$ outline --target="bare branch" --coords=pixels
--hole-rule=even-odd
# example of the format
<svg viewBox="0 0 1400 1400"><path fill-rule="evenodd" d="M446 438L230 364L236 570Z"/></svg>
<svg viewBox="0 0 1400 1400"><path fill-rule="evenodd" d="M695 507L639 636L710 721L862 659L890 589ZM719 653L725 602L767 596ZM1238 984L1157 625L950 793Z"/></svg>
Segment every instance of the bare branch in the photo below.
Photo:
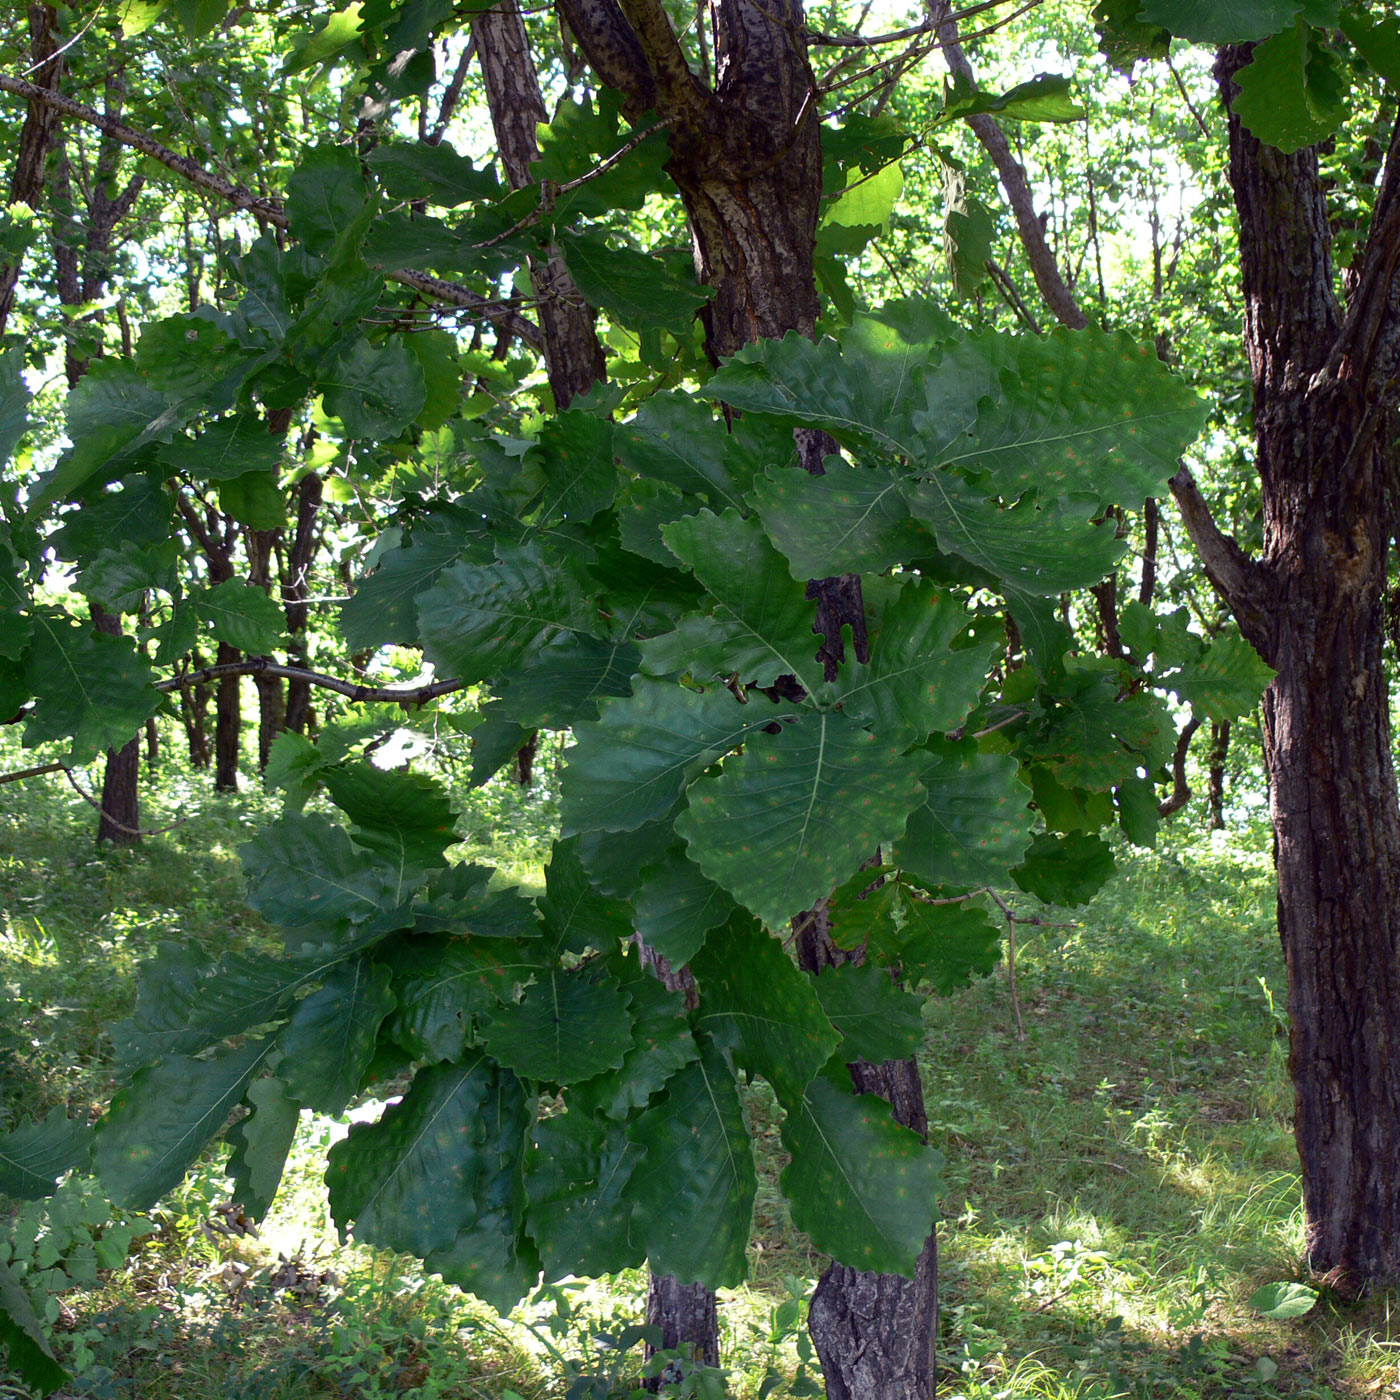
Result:
<svg viewBox="0 0 1400 1400"><path fill-rule="evenodd" d="M1193 794L1186 779L1185 764L1191 740L1200 726L1200 720L1194 716L1179 733L1173 756L1173 790L1170 796L1159 804L1159 815L1164 818L1170 816L1187 804Z"/></svg>
<svg viewBox="0 0 1400 1400"><path fill-rule="evenodd" d="M101 802L81 786L72 769L61 763L58 767L62 771L73 790L86 802L101 814L104 826L111 827L126 835L138 838L163 834L184 825L189 819L181 818L160 828L150 829L135 828L124 824L111 815L103 806Z"/></svg>
<svg viewBox="0 0 1400 1400"><path fill-rule="evenodd" d="M67 766L61 762L50 762L11 772L0 775L0 785L24 780L34 777L57 772L64 771Z"/></svg>
<svg viewBox="0 0 1400 1400"><path fill-rule="evenodd" d="M291 680L343 695L355 702L396 703L407 709L464 689L465 683L454 678L416 687L381 687L348 681L302 667L285 665L264 657L250 657L239 661L206 666L157 683L154 689L167 693L230 677L251 676Z"/></svg>
<svg viewBox="0 0 1400 1400"><path fill-rule="evenodd" d="M1237 542L1220 530L1189 468L1183 463L1169 483L1185 526L1209 579L1219 595L1233 613L1246 637L1265 660L1271 662L1275 652L1272 591L1269 572L1265 566L1249 558Z"/></svg>
<svg viewBox="0 0 1400 1400"><path fill-rule="evenodd" d="M1016 223L1036 284L1048 308L1063 325L1082 330L1089 322L1067 285L1045 237L1025 169L1015 155L1001 125L989 114L981 113L966 119L996 167ZM951 72L975 88L975 75L958 38L956 19L950 13L948 0L926 0L931 21L936 25L944 57Z"/></svg>

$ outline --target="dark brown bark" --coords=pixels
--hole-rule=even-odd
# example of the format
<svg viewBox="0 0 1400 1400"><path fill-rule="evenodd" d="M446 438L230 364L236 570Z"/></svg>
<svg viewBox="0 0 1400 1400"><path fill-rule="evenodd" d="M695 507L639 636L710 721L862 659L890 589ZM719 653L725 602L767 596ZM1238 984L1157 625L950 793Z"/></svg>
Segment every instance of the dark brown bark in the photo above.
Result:
<svg viewBox="0 0 1400 1400"><path fill-rule="evenodd" d="M1141 579L1138 594L1138 601L1144 606L1151 607L1155 590L1160 523L1160 509L1155 499L1149 497L1144 503L1144 544Z"/></svg>
<svg viewBox="0 0 1400 1400"><path fill-rule="evenodd" d="M188 750L192 768L201 771L208 768L211 758L207 719L210 696L208 683L198 682L189 686L182 686L179 691L181 721L186 733ZM194 670L201 670L205 663L198 650L191 653L190 662Z"/></svg>
<svg viewBox="0 0 1400 1400"><path fill-rule="evenodd" d="M107 751L97 839L98 843L108 842L116 846L132 845L140 842L139 799L140 735L134 735L120 750L111 749ZM91 610L93 625L98 632L110 636L119 636L121 632L120 617L93 603Z"/></svg>
<svg viewBox="0 0 1400 1400"><path fill-rule="evenodd" d="M237 792L239 784L239 755L241 731L241 679L237 676L226 676L219 681L216 693L215 712L214 761L215 773L214 790ZM215 665L229 665L241 660L241 651L221 641L217 649Z"/></svg>
<svg viewBox="0 0 1400 1400"><path fill-rule="evenodd" d="M1244 569L1246 583L1269 599L1263 617L1251 615L1252 596L1233 597L1228 577L1214 581L1277 674L1263 699L1264 741L1279 882L1279 927L1289 974L1290 1064L1296 1096L1295 1131L1301 1164L1310 1266L1346 1291L1400 1281L1400 970L1400 812L1392 763L1388 694L1382 655L1387 549L1396 529L1394 368L1400 321L1394 269L1400 257L1400 131L1393 142L1350 306L1337 303L1324 184L1313 149L1286 155L1260 145L1230 113L1230 173L1239 219L1246 341L1254 377L1256 448L1264 517L1264 559ZM1235 74L1250 58L1247 47L1222 49L1215 69L1228 108Z"/></svg>
<svg viewBox="0 0 1400 1400"><path fill-rule="evenodd" d="M533 183L531 166L540 154L536 133L538 124L549 122L521 13L515 0L505 0L473 17L472 24L500 156L512 188L519 189ZM561 257L552 248L548 256L529 259L529 271L539 303L540 325L546 347L546 365L555 401L560 410L605 378L605 358L596 334L596 314L580 295Z"/></svg>
<svg viewBox="0 0 1400 1400"><path fill-rule="evenodd" d="M236 521L208 506L202 511L181 491L177 496L177 507L191 536L204 555L211 584L219 584L235 577L234 558L240 531ZM215 701L215 729L213 750L216 791L237 791L238 783L241 718L241 675L234 673L219 677ZM241 660L242 652L221 640L217 647L215 665L233 667Z"/></svg>
<svg viewBox="0 0 1400 1400"><path fill-rule="evenodd" d="M1212 722L1211 735L1211 746L1208 757L1208 780L1207 793L1208 825L1211 830L1223 830L1225 826L1223 810L1225 782L1225 766L1228 753L1231 733L1231 722L1227 720Z"/></svg>
<svg viewBox="0 0 1400 1400"><path fill-rule="evenodd" d="M15 166L12 173L9 196L10 202L38 209L41 200L48 154L53 144L60 115L50 104L30 101L20 134ZM53 5L38 3L29 6L30 53L34 82L46 88L57 85L63 67L63 57L53 31L56 15ZM20 255L12 263L0 263L0 335L4 334L13 307L23 261Z"/></svg>
<svg viewBox="0 0 1400 1400"><path fill-rule="evenodd" d="M682 1284L673 1276L653 1273L649 1275L647 1302L647 1320L661 1330L661 1346L648 1351L683 1349L702 1365L712 1367L719 1366L717 1300L715 1292L701 1284ZM680 1380L680 1375L669 1376L664 1372L646 1383L648 1389L656 1391L669 1380Z"/></svg>

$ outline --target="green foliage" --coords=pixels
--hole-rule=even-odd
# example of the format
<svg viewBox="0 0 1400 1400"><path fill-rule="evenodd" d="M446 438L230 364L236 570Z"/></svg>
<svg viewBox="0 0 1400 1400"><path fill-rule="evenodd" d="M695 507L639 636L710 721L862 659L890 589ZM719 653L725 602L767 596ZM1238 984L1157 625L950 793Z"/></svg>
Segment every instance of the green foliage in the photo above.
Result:
<svg viewBox="0 0 1400 1400"><path fill-rule="evenodd" d="M856 1095L824 1076L812 1080L799 1101L790 1104L783 1125L783 1143L793 1160L783 1173L784 1190L793 1206L795 1222L822 1248L872 1271L912 1275L918 1255L938 1215L936 1201L941 1190L939 1154L928 1151L913 1132L894 1122L888 1102L873 1095Z"/></svg>
<svg viewBox="0 0 1400 1400"><path fill-rule="evenodd" d="M906 1056L920 1039L919 987L951 992L995 964L998 934L972 892L1018 885L1062 902L1088 897L1113 863L1095 828L1118 817L1137 835L1172 743L1155 686L1223 716L1264 679L1240 649L1085 660L1054 610L1060 595L1100 582L1128 548L1107 509L1159 495L1204 418L1197 395L1146 346L1097 328L1035 336L958 329L930 299L862 313L843 268L897 220L906 156L927 134L855 104L828 140L820 253L842 333L755 343L716 370L703 355L695 316L708 303L669 208L673 133L628 125L615 91L570 92L540 132L534 184L514 191L443 143L406 141L396 104L424 99L463 7L373 2L292 25L265 62L313 113L286 170L268 161L287 224L221 256L218 305L148 323L132 351L100 355L66 402L67 435L0 551L0 650L32 743L63 742L78 761L122 745L164 703L152 682L209 639L241 651L406 672L412 648L460 693L435 712L395 716L446 770L468 734L478 783L536 740L566 752L557 792L563 826L533 897L452 861L460 814L445 782L366 760L394 726L320 719L320 739L279 739L267 769L288 804L243 847L249 906L283 930L287 954L163 952L118 1036L120 1085L97 1133L97 1169L119 1200L153 1202L224 1132L235 1194L253 1216L272 1205L301 1108L337 1113L364 1095L403 1096L329 1152L335 1223L509 1309L537 1280L639 1263L711 1284L742 1281L758 1185L743 1075L765 1079L784 1113L782 1194L813 1245L854 1266L909 1274L935 1217L941 1158L876 1100L850 1093L846 1062ZM287 493L315 475L329 507L318 528L360 578L336 635L287 620L301 600L219 572L211 535L294 529ZM439 312L549 318L541 267L560 259L573 277L563 301L603 313L609 378L559 413L528 348L505 364ZM1045 75L986 93L955 84L941 114L1056 122L1080 116L1066 79ZM138 639L99 637L41 588L50 507L67 512L53 539L88 597L145 614ZM788 957L782 927L825 904L854 963L812 981ZM951 228L961 290L978 286L998 230L975 201ZM226 44L219 5L179 0L180 42ZM226 139L288 126L287 109L250 100ZM795 466L794 430L835 440L821 476ZM1 445L20 440L25 396L8 368ZM1192 28L1200 17L1161 5L1111 22ZM366 126L342 140L321 115L352 95ZM42 1190L62 1161L29 1151L29 1186ZM653 974L655 956L690 971L681 997ZM851 614L829 626L830 580L846 587ZM176 515L204 558L192 568L171 532Z"/></svg>

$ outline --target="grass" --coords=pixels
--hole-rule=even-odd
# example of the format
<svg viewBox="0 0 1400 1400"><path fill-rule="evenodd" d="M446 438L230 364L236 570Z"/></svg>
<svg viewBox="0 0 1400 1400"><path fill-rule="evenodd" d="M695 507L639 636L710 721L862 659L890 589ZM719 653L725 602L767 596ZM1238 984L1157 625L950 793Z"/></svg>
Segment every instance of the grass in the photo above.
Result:
<svg viewBox="0 0 1400 1400"><path fill-rule="evenodd" d="M1112 1397L1400 1397L1400 1325L1390 1297L1350 1305L1321 1292L1316 1308L1294 1321L1269 1321L1248 1302L1262 1285L1305 1277L1281 1007L1284 977L1273 924L1271 869L1262 831L1193 840L1179 817L1171 852L1120 852L1120 877L1085 910L1046 912L1043 925L1021 925L1017 972L1025 1039L1018 1037L1005 969L954 997L929 1003L923 1068L934 1138L947 1159L941 1251L940 1393L970 1400L1097 1400ZM225 1185L212 1162L163 1204L125 1264L55 1297L59 1346L78 1377L69 1394L192 1400L333 1396L482 1397L611 1396L613 1377L636 1370L594 1334L614 1335L641 1311L641 1275L557 1290L507 1321L392 1258L336 1244L318 1174L328 1142L344 1125L306 1117L282 1194L258 1238L229 1232L217 1210ZM105 1025L128 1008L138 959L164 937L195 937L212 949L257 945L269 935L240 902L236 846L266 808L260 794L214 801L200 783L174 778L147 800L148 821L190 820L135 850L95 852L90 809L55 779L0 788L0 1115L25 1118L56 1103L92 1108L110 1091ZM776 1108L761 1083L749 1093L762 1175L749 1286L723 1296L722 1325L730 1394L755 1400L772 1370L790 1378L798 1362L800 1298L823 1264L791 1227L776 1187ZM533 813L512 813L496 791L482 798L469 824L478 853L509 842L519 875L536 872L543 797Z"/></svg>

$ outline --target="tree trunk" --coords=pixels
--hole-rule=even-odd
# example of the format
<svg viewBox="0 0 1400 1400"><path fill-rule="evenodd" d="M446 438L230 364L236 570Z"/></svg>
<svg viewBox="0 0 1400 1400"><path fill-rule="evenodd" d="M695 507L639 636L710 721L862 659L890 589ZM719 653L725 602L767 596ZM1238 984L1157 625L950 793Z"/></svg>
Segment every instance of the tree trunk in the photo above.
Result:
<svg viewBox="0 0 1400 1400"><path fill-rule="evenodd" d="M1209 818L1208 825L1210 830L1223 830L1225 826L1223 811L1225 776L1225 765L1228 753L1231 731L1230 720L1212 722L1211 745L1208 757L1208 784L1207 797Z"/></svg>
<svg viewBox="0 0 1400 1400"><path fill-rule="evenodd" d="M1382 667L1381 589L1385 573L1365 560L1346 560L1343 542L1319 532L1297 541L1314 562L1295 578L1275 663L1278 674L1264 702L1264 747L1272 779L1271 802L1279 883L1278 913L1289 979L1290 1063L1296 1095L1295 1132L1302 1167L1309 1262L1346 1292L1372 1284L1400 1282L1400 907L1400 820L1392 765L1388 694ZM1364 563L1358 578L1345 564Z"/></svg>
<svg viewBox="0 0 1400 1400"><path fill-rule="evenodd" d="M678 186L691 223L699 275L716 293L705 311L707 349L717 362L758 338L779 338L793 330L811 337L820 309L814 274L815 234L821 195L820 127L809 101L814 81L804 53L790 39L806 24L800 0L787 0L769 10L738 2L715 7L717 67L726 55L730 64L721 117L706 131L706 141L675 142L667 169ZM831 1264L822 1275L809 1312L809 1327L831 1400L922 1400L933 1393L936 1325L936 1236L930 1233L913 1280ZM842 656L842 626L851 626L858 658L866 660L864 607L858 577L811 580L807 594L819 604L815 629L823 638L828 679ZM926 1136L927 1124L917 1063L911 1060L851 1067L856 1089L891 1099L897 1120ZM803 468L817 476L838 445L825 434L799 430L796 439ZM799 938L799 965L814 973L833 961L834 944L819 950L812 940L825 923L822 910L806 915L807 954Z"/></svg>
<svg viewBox="0 0 1400 1400"><path fill-rule="evenodd" d="M512 189L532 184L531 165L538 157L537 125L549 122L519 6L510 0L472 16L472 32L476 41L498 149ZM547 258L531 257L528 266L539 304L540 325L546 347L546 367L557 407L562 411L575 398L605 378L605 358L596 334L596 316L579 294L561 257L550 247Z"/></svg>
<svg viewBox="0 0 1400 1400"><path fill-rule="evenodd" d="M936 1384L935 1342L938 1323L936 1232L932 1232L919 1256L914 1279L831 1263L823 1273L810 1303L808 1329L821 1361L829 1400L931 1400ZM928 1125L920 1073L913 1058L874 1065L860 1059L849 1066L855 1092L877 1094L891 1102L895 1119L927 1140ZM802 921L796 941L798 965L815 974L860 957L837 946L830 938L825 910L815 910Z"/></svg>
<svg viewBox="0 0 1400 1400"><path fill-rule="evenodd" d="M1201 519L1204 507L1188 478L1177 497L1213 580L1250 638L1278 673L1263 698L1264 746L1275 835L1279 926L1289 977L1290 1055L1310 1266L1345 1293L1400 1281L1400 897L1400 808L1392 765L1388 690L1382 656L1387 552L1396 528L1396 377L1400 310L1395 274L1400 257L1400 127L1392 141L1367 243L1347 277L1352 299L1345 310L1337 303L1326 195L1315 149L1287 155L1260 145L1230 113L1230 178L1239 217L1246 339L1255 386L1254 417L1264 519L1264 559L1255 565ZM1251 58L1250 46L1222 49L1215 71L1228 107L1234 95L1233 75Z"/></svg>
<svg viewBox="0 0 1400 1400"><path fill-rule="evenodd" d="M20 134L17 155L10 183L9 202L38 209L41 200L48 154L61 121L59 110L45 103L30 102ZM53 32L57 14L51 4L37 3L29 5L30 53L33 82L42 87L56 87L62 71L63 53ZM4 334L12 310L23 263L23 253L16 253L13 262L0 262L0 335Z"/></svg>
<svg viewBox="0 0 1400 1400"><path fill-rule="evenodd" d="M648 1348L649 1355L660 1349L669 1350L684 1349L703 1366L717 1367L719 1363L717 1298L715 1292L702 1284L682 1284L673 1276L651 1272L649 1276L646 1311L648 1323L661 1330L661 1348ZM680 1380L679 1375L669 1377L664 1373L647 1383L647 1389L658 1390L669 1380Z"/></svg>
<svg viewBox="0 0 1400 1400"><path fill-rule="evenodd" d="M499 153L511 187L518 189L532 183L531 164L538 158L537 124L548 120L521 13L514 0L506 0L474 16L472 22ZM531 258L530 271L538 294L547 370L557 409L562 410L605 378L605 358L596 331L596 314L581 297L560 258ZM661 1331L664 1349L686 1348L705 1365L719 1365L717 1301L712 1290L652 1272L649 1276L646 1321ZM693 994L694 984L686 968L673 970L640 941L639 954L671 989ZM527 743L528 761L517 767L523 783L527 781L534 750Z"/></svg>
<svg viewBox="0 0 1400 1400"><path fill-rule="evenodd" d="M181 720L186 734L189 757L192 768L198 772L209 768L211 757L207 721L210 692L207 684L199 683L192 686L182 686L179 691ZM190 656L191 669L198 671L205 665L202 655L196 650Z"/></svg>
<svg viewBox="0 0 1400 1400"><path fill-rule="evenodd" d="M239 755L241 732L241 678L237 676L226 676L217 683L214 755L215 763L215 791L237 792L239 784ZM241 659L240 651L226 643L219 642L214 664L221 665L235 663Z"/></svg>
<svg viewBox="0 0 1400 1400"><path fill-rule="evenodd" d="M121 749L107 751L97 839L99 845L106 841L118 847L136 844L140 841L139 785L140 747L139 735L134 735ZM91 610L93 623L98 632L110 636L119 636L121 632L120 617L93 603Z"/></svg>

